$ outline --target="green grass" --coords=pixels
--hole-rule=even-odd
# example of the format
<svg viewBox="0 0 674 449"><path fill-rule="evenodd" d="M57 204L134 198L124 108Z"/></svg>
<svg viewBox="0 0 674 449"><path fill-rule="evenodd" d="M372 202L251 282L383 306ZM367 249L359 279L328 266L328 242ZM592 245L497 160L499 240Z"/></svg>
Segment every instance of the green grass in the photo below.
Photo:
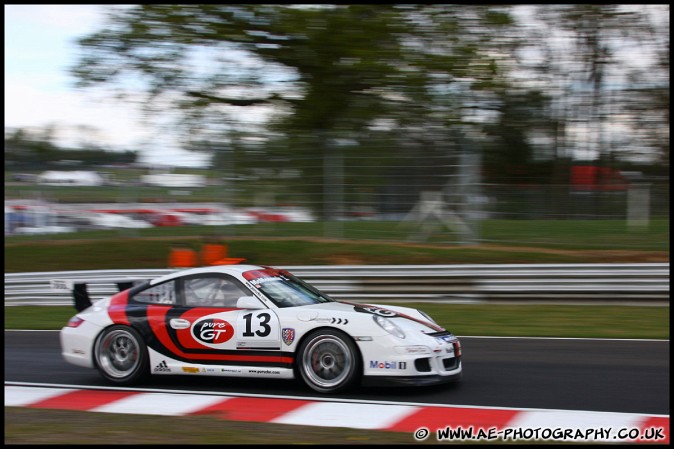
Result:
<svg viewBox="0 0 674 449"><path fill-rule="evenodd" d="M556 254L513 248L506 251L483 248L426 247L357 242L319 242L298 239L280 240L269 240L237 238L219 240L228 246L229 256L243 258L250 263L287 266L292 265L395 264L454 264L477 263L530 263L591 262L597 260L595 256L583 254ZM5 272L58 271L100 269L121 269L166 268L172 248L183 244L199 252L205 240L199 237L151 239L139 238L114 238L83 241L24 242L5 246Z"/></svg>
<svg viewBox="0 0 674 449"><path fill-rule="evenodd" d="M418 444L411 432L393 432L353 429L227 421L208 416L195 416L177 417L81 412L60 410L39 410L11 407L5 407L5 444L169 444L173 445L212 444L230 445L239 444L279 445L292 444ZM421 444L437 443L434 437L430 437Z"/></svg>
<svg viewBox="0 0 674 449"><path fill-rule="evenodd" d="M649 339L669 339L669 306L603 306L486 304L442 304L430 303L397 303L395 304L421 309L428 313L441 325L458 335L558 337L618 338ZM5 308L5 329L28 329L53 330L60 329L75 312L74 308L66 306L17 306Z"/></svg>
<svg viewBox="0 0 674 449"><path fill-rule="evenodd" d="M51 330L56 330L61 329L76 312L74 307L66 306L17 306L13 307L4 307L5 329Z"/></svg>
<svg viewBox="0 0 674 449"><path fill-rule="evenodd" d="M349 222L273 223L262 223L254 225L164 227L134 230L106 231L92 231L42 236L6 236L6 243L32 242L108 238L150 238L154 237L175 238L191 237L212 238L287 238L310 239L320 238L365 241L378 241L392 245L411 243L451 246L464 244L452 230L439 226L423 241L416 240L420 228L411 224L386 221L353 221ZM481 223L479 241L483 244L537 247L574 250L610 250L669 251L669 219L653 219L647 229L630 229L624 220L486 220Z"/></svg>
<svg viewBox="0 0 674 449"><path fill-rule="evenodd" d="M483 237L486 243L475 245L461 245L448 241L455 237L446 230L430 236L428 242L409 242L410 231L396 223L383 222L307 223L265 223L256 225L212 227L204 226L167 227L138 230L86 232L45 236L8 236L5 240L5 272L46 271L127 268L132 269L166 267L171 248L177 245L187 245L198 252L205 242L217 241L228 245L230 256L243 258L252 263L276 265L409 264L548 263L669 262L669 220L653 220L649 228L641 232L628 232L623 221L538 221L497 220L483 222ZM343 238L325 238L326 230L337 225Z"/></svg>
<svg viewBox="0 0 674 449"><path fill-rule="evenodd" d="M641 230L628 228L624 220L486 220L482 225L483 238L491 242L508 242L509 244L581 250L590 250L594 249L615 250L669 251L669 220L661 219L651 220L648 229Z"/></svg>

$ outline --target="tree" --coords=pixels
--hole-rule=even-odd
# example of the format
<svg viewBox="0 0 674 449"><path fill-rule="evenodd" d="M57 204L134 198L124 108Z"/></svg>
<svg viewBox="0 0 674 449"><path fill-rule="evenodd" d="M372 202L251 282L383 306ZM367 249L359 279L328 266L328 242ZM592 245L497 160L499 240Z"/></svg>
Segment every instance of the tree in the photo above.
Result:
<svg viewBox="0 0 674 449"><path fill-rule="evenodd" d="M659 29L649 21L651 13L659 14L656 5L630 7L626 5L594 5L560 5L552 8L547 20L551 27L553 22L567 32L575 47L567 66L571 68L569 81L575 85L570 89L576 102L571 106L580 111L580 121L584 121L588 130L587 137L580 144L585 146L590 153L596 153L599 164L614 164L616 157L629 159L640 155L639 147L650 147L651 157L654 149L662 148L661 143L645 135L642 131L646 122L651 131L668 129L668 115L662 111L668 110L669 58L668 30ZM639 136L640 142L615 140L614 132L609 131L620 127L630 130L631 136ZM654 60L648 60L650 53L656 54ZM669 16L668 6L662 12ZM659 100L653 103L654 96Z"/></svg>
<svg viewBox="0 0 674 449"><path fill-rule="evenodd" d="M177 119L190 130L185 135L191 139L228 141L226 135L236 130L254 132L251 123L243 122L241 109L262 109L272 115L256 129L269 138L268 151L281 160L290 152L300 161L296 167L306 175L326 179L326 164L317 161L332 159L332 153L343 153L334 160L349 161L349 154L373 147L373 125L386 120L401 140L386 155L393 160L404 152L415 151L420 158L430 151L448 152L449 128L463 125L463 112L468 92L487 92L506 80L498 75L500 67L490 42L495 41L501 49L506 41L496 30L512 24L506 8L457 5L208 5L138 5L113 9L106 28L79 41L84 54L73 71L81 86L104 85L137 89L141 79L148 112L172 109L179 113ZM358 143L348 149L334 143L348 139ZM414 173L406 174L428 180L424 170ZM429 145L431 134L438 138Z"/></svg>

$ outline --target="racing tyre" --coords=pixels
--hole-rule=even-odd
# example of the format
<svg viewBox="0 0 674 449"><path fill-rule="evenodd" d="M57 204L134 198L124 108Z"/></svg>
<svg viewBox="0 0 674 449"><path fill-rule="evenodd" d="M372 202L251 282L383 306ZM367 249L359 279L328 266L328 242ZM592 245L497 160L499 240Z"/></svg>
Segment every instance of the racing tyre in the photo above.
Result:
<svg viewBox="0 0 674 449"><path fill-rule="evenodd" d="M102 332L95 344L94 355L97 368L103 377L114 384L123 385L130 385L140 382L149 375L149 358L146 346L138 332L131 327L123 326L113 326Z"/></svg>
<svg viewBox="0 0 674 449"><path fill-rule="evenodd" d="M334 330L318 330L308 335L301 345L298 351L298 370L304 382L313 390L323 393L333 393L345 390L353 385L359 379L360 359L359 352L353 340L342 332Z"/></svg>

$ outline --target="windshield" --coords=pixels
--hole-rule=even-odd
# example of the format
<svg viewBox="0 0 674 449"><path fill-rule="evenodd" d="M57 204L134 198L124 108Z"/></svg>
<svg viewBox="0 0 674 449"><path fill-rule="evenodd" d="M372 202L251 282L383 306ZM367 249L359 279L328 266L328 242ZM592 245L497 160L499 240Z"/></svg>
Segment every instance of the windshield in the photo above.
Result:
<svg viewBox="0 0 674 449"><path fill-rule="evenodd" d="M279 307L291 307L316 304L335 301L334 300L310 285L284 270L278 270L269 268L262 270L254 270L243 273L244 278L248 280L250 284Z"/></svg>

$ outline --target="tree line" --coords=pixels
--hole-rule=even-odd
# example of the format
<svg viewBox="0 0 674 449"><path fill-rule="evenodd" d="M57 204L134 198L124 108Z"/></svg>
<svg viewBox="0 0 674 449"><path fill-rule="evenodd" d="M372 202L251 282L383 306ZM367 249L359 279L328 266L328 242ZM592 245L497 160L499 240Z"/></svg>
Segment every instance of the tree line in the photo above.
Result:
<svg viewBox="0 0 674 449"><path fill-rule="evenodd" d="M20 129L6 130L4 143L5 161L5 170L36 171L50 169L65 165L72 165L94 169L107 165L126 164L133 164L137 162L139 155L137 151L118 151L108 150L95 145L78 148L65 148L59 145L51 132L47 129L40 131Z"/></svg>

